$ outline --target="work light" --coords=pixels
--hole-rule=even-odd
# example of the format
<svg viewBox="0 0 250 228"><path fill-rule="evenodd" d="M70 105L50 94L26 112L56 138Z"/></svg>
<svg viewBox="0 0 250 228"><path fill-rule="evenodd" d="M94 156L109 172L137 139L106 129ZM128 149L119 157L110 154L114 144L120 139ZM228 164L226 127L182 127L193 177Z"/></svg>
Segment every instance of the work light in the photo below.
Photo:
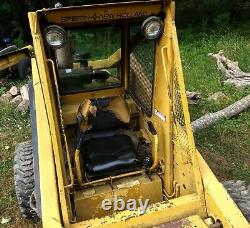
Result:
<svg viewBox="0 0 250 228"><path fill-rule="evenodd" d="M151 40L158 38L161 35L163 31L163 24L162 20L158 17L154 16L152 16L148 18L142 23L141 30L145 38Z"/></svg>
<svg viewBox="0 0 250 228"><path fill-rule="evenodd" d="M50 25L52 26L48 26L45 30L45 39L47 43L51 48L56 49L63 47L66 43L67 42L67 38L65 30L61 27L56 25Z"/></svg>

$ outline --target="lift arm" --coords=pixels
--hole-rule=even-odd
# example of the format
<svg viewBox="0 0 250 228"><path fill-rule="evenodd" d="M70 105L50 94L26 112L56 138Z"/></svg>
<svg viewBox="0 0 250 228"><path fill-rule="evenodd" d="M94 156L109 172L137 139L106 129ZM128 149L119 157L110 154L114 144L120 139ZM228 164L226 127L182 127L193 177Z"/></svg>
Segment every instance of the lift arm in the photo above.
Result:
<svg viewBox="0 0 250 228"><path fill-rule="evenodd" d="M17 64L24 59L28 57L29 59L31 56L33 51L33 47L30 45L27 46L23 48L12 51L2 55L0 55L0 71L7 69L12 66L16 65Z"/></svg>

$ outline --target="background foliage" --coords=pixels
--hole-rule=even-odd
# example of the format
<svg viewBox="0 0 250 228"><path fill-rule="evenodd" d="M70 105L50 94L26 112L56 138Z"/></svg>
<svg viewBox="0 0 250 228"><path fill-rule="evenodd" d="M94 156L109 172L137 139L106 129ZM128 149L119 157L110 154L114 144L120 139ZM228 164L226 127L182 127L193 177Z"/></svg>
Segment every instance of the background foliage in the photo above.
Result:
<svg viewBox="0 0 250 228"><path fill-rule="evenodd" d="M188 25L219 26L224 26L233 23L241 21L245 21L250 19L250 0L176 0L177 12L177 24L180 27L184 27Z"/></svg>
<svg viewBox="0 0 250 228"><path fill-rule="evenodd" d="M214 26L219 27L223 27L236 22L250 20L250 0L176 0L177 12L177 25L181 28L189 26L196 26L201 28ZM21 38L26 42L30 41L28 21L27 18L27 12L46 7L53 7L57 0L42 0L44 1L36 0L1 0L0 15L0 38L5 37L14 37L14 39ZM90 0L60 0L60 3L64 6L81 4ZM20 29L22 29L21 33L21 37L19 37L20 33ZM98 2L102 0L94 0Z"/></svg>

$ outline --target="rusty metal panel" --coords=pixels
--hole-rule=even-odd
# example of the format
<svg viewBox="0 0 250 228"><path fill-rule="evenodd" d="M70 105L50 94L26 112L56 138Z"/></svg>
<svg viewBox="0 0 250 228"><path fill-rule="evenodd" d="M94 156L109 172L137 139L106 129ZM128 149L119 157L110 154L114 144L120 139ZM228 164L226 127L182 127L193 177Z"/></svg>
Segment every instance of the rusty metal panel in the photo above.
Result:
<svg viewBox="0 0 250 228"><path fill-rule="evenodd" d="M165 223L160 224L155 226L155 227L160 228L193 228L200 227L198 228L208 227L204 222L198 215L193 215L195 216L192 216L178 220L173 221Z"/></svg>
<svg viewBox="0 0 250 228"><path fill-rule="evenodd" d="M101 206L101 204L104 199L109 199L113 203L115 194L119 199L122 198L126 203L128 199L143 199L141 200L149 199L149 204L159 202L163 200L161 179L155 173L149 177L147 175L143 175L115 180L113 181L112 186L109 184L100 185L80 191L75 193L74 197L77 216L77 221L82 221L95 218L99 218L105 216L114 214L113 206L111 210L105 211Z"/></svg>
<svg viewBox="0 0 250 228"><path fill-rule="evenodd" d="M57 9L51 9L53 10L46 9L38 12L39 14L43 14L48 22L49 23L53 23L64 26L81 26L90 23L105 23L113 21L130 19L137 18L143 18L151 15L155 15L161 12L163 1L142 1L140 2L133 2L117 3L119 4L114 3L95 5L87 5L79 7L69 7Z"/></svg>
<svg viewBox="0 0 250 228"><path fill-rule="evenodd" d="M202 211L202 201L198 198L196 194L192 194L172 200L159 202L149 205L149 206L145 214L142 214L140 209L133 211L122 211L105 217L92 219L73 224L72 223L72 227L76 228L81 227L103 227L112 228L143 227L154 227L160 224L163 224L167 222L174 221L185 218L189 216L198 215L201 217Z"/></svg>

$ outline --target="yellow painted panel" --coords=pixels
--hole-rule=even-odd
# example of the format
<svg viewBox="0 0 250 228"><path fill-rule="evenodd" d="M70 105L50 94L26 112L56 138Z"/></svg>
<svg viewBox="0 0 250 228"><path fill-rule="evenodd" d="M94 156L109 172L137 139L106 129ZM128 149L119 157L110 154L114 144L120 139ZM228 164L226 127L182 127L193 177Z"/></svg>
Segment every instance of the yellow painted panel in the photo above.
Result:
<svg viewBox="0 0 250 228"><path fill-rule="evenodd" d="M61 227L60 222L61 224L60 210L58 194L58 189L56 179L55 163L54 159L49 126L48 119L45 108L45 103L43 95L37 67L36 61L33 57L32 62L33 84L35 97L36 111L37 130L38 144L39 166L40 178L40 184L41 198L43 225L45 227Z"/></svg>
<svg viewBox="0 0 250 228"><path fill-rule="evenodd" d="M109 199L112 203L114 200L114 196L116 196L120 199L122 198L126 202L130 199L140 199L144 200L149 199L149 204L160 202L163 200L161 185L162 185L161 180L158 175L154 174L151 176L143 175L126 178L112 181L112 186L108 183L109 184L95 186L75 193L75 203L76 207L77 219L79 221L90 219L99 218L108 215L112 215L114 212L113 208L105 211L101 206L103 199Z"/></svg>
<svg viewBox="0 0 250 228"><path fill-rule="evenodd" d="M73 104L81 104L84 99L101 98L105 97L120 96L124 94L124 88L114 88L112 89L106 89L97 91L85 92L61 96L61 101L63 105L66 104L66 105Z"/></svg>
<svg viewBox="0 0 250 228"><path fill-rule="evenodd" d="M137 211L123 211L111 216L107 216L103 218L90 220L84 222L73 224L72 225L73 228L88 227L103 227L114 228L118 227L122 228L129 227L151 227L155 225L172 221L179 219L185 218L192 215L202 215L202 203L195 194L191 194L180 198L171 200L167 202L163 202L154 204L150 207L144 215L141 215L139 210Z"/></svg>
<svg viewBox="0 0 250 228"><path fill-rule="evenodd" d="M105 69L110 68L116 66L120 63L121 59L121 49L119 49L115 52L109 57L107 59L91 61L88 61L88 66L93 68L94 69Z"/></svg>
<svg viewBox="0 0 250 228"><path fill-rule="evenodd" d="M6 54L0 56L0 71L8 68L19 63L19 62L28 57L30 57L31 53L33 49L32 46L29 45L21 49L16 50Z"/></svg>
<svg viewBox="0 0 250 228"><path fill-rule="evenodd" d="M78 26L85 25L89 23L99 23L103 22L107 23L109 21L119 20L133 18L143 18L147 16L154 15L158 14L161 10L162 6L162 1L153 0L155 1L135 2L129 2L117 3L119 4L114 3L94 5L89 5L77 7L68 7L60 9L46 10L39 11L39 13L44 14L49 23L53 23L64 26Z"/></svg>
<svg viewBox="0 0 250 228"><path fill-rule="evenodd" d="M243 215L234 202L230 197L227 192L224 188L222 184L218 182L218 181L198 151L197 150L199 164L203 181L207 211L209 215L214 217L215 219L219 219L222 223L224 228L230 227L249 228L250 226L246 219L245 219Z"/></svg>
<svg viewBox="0 0 250 228"><path fill-rule="evenodd" d="M50 71L46 60L42 37L40 31L39 25L37 24L38 20L36 13L29 13L29 20L33 39L34 49L35 54L37 63L37 69L40 82L41 90L40 96L44 100L42 105L44 111L38 112L42 115L47 114L46 120L48 125L49 131L47 134L50 138L53 150L54 161L56 169L56 177L53 182L57 181L58 190L59 194L60 208L60 212L63 217L63 224L66 225L70 223L71 209L71 205L69 199L69 190L64 188L64 181L66 181L66 176L64 163L62 151L62 147L57 110L55 106L55 95L53 91L53 86L52 81L50 75ZM41 145L43 142L44 138L41 136ZM43 219L44 224L48 221L44 221L45 219ZM46 162L46 159L43 160Z"/></svg>

